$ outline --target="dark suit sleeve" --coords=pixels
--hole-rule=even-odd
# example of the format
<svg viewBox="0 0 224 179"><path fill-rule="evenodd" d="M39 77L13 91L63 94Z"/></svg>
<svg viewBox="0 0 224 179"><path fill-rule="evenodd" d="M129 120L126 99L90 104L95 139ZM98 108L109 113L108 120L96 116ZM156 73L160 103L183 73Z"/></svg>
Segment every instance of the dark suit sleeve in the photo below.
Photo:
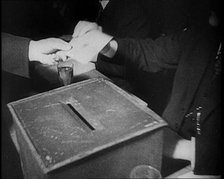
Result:
<svg viewBox="0 0 224 179"><path fill-rule="evenodd" d="M196 156L194 173L199 175L203 174L216 175L220 175L221 168L222 166L221 162L222 150L222 135L221 130L222 132L221 125L222 127L221 120L221 106L218 107L220 108L215 109L211 115L210 115L208 121L207 119L203 125L203 135L198 136L196 139Z"/></svg>
<svg viewBox="0 0 224 179"><path fill-rule="evenodd" d="M2 70L7 72L11 73L25 77L29 77L29 66L28 51L30 39L16 36L10 34L4 33L2 33L2 57L1 55L2 61Z"/></svg>
<svg viewBox="0 0 224 179"><path fill-rule="evenodd" d="M113 59L113 60L118 61L123 61L128 66L133 66L141 70L151 72L157 72L163 69L169 69L176 68L179 62L180 57L182 49L182 45L184 44L184 40L185 32L182 32L175 35L161 37L155 40L149 39L115 39L118 43L118 49Z"/></svg>

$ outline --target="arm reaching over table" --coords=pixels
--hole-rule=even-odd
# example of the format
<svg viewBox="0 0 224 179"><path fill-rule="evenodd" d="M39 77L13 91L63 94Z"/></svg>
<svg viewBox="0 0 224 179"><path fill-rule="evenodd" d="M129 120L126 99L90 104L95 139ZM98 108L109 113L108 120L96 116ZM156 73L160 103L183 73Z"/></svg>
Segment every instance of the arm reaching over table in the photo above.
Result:
<svg viewBox="0 0 224 179"><path fill-rule="evenodd" d="M69 44L64 41L60 39L54 38L50 38L36 41L30 40L32 39L17 36L5 33L1 33L2 39L2 70L7 72L26 77L29 77L29 62L32 61L38 61L44 64L46 64L50 65L54 63L56 56L55 52L59 50L68 50L72 47Z"/></svg>
<svg viewBox="0 0 224 179"><path fill-rule="evenodd" d="M93 22L83 21L79 21L77 25L75 27L72 37L75 38L76 38L85 34L93 30L97 30L102 31L102 27L97 24L98 23Z"/></svg>
<svg viewBox="0 0 224 179"><path fill-rule="evenodd" d="M29 60L32 61L38 61L44 64L50 64L54 63L56 56L55 52L62 50L67 50L71 49L71 46L66 42L60 39L56 38L46 38L48 39L44 39L36 41L31 40L29 44Z"/></svg>
<svg viewBox="0 0 224 179"><path fill-rule="evenodd" d="M97 60L97 57L101 50L110 42L113 37L109 35L105 34L98 30L91 30L83 35L76 38L73 38L69 43L72 47L73 48L67 51L61 51L57 52L57 55L61 57L62 59L71 58L76 60L80 62L81 63L85 64L91 61L94 62Z"/></svg>

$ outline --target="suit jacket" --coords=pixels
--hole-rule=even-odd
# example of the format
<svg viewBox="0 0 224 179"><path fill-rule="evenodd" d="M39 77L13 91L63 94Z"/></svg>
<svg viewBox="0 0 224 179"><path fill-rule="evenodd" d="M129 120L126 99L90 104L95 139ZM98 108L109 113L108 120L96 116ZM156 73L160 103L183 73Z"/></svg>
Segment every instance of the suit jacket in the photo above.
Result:
<svg viewBox="0 0 224 179"><path fill-rule="evenodd" d="M204 28L204 32L196 29L189 29L176 34L159 38L154 41L151 39L141 40L121 39L117 39L118 43L118 50L113 60L124 60L126 65L132 68L138 68L145 71L157 72L166 69L176 69L175 78L173 82L172 92L168 103L162 115L172 129L179 133L186 138L190 136L196 136L196 159L195 174L220 174L220 166L218 158L221 156L221 126L220 128L221 121L220 110L221 112L220 101L220 89L219 82L217 79L214 86L210 84L211 88L207 89L208 85L205 82L211 82L211 77L213 73L214 61L218 47L218 43L212 33L210 28ZM195 104L198 105L202 105L202 109L200 123L201 133L199 136L196 131L196 123L187 123L186 120L185 115L191 111ZM183 130L187 128L189 130Z"/></svg>
<svg viewBox="0 0 224 179"><path fill-rule="evenodd" d="M136 37L140 38L149 37L155 37L159 35L160 26L160 22L155 15L157 6L157 0L121 0L123 1L117 0L110 0L105 8L100 14L96 22L103 27L103 31L108 34L121 38L128 37Z"/></svg>
<svg viewBox="0 0 224 179"><path fill-rule="evenodd" d="M29 77L29 66L28 51L30 39L16 36L10 34L4 33L2 33L2 54L1 58L2 62L2 70L7 72L11 73L25 77Z"/></svg>
<svg viewBox="0 0 224 179"><path fill-rule="evenodd" d="M159 36L162 32L162 23L161 10L163 6L162 0L110 0L98 19L98 23L102 26L105 33L109 34L118 38L152 38L154 39ZM99 54L96 67L102 73L108 76L117 84L130 92L143 99L150 104L150 108L157 112L160 115L164 109L169 94L171 89L171 83L173 76L173 71L169 70L163 71L156 73L147 72L139 70L136 68L128 68L122 63L114 64L116 63L110 63L106 57ZM155 103L161 95L158 90L163 88L165 86L167 90L162 93L163 97L163 102L159 103ZM157 81L155 80L159 79L163 82L157 85L152 85L153 81Z"/></svg>

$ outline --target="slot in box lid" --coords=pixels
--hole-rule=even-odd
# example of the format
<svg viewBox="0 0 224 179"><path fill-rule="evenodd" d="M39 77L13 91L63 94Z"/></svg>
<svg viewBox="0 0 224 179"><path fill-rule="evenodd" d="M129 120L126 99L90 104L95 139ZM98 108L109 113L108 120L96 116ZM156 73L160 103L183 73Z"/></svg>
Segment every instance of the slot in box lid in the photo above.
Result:
<svg viewBox="0 0 224 179"><path fill-rule="evenodd" d="M132 96L107 80L101 79L92 79L56 89L14 102L7 104L16 122L26 139L38 162L44 171L48 172L55 169L72 162L80 160L90 155L120 143L162 127L168 124L151 110L139 99Z"/></svg>

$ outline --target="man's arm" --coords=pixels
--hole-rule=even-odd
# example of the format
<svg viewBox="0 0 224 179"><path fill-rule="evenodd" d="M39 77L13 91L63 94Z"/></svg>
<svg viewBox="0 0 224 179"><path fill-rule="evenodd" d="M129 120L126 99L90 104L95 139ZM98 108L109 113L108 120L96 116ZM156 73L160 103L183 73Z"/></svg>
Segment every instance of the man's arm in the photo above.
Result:
<svg viewBox="0 0 224 179"><path fill-rule="evenodd" d="M146 71L155 72L159 71L163 68L176 68L183 50L186 43L190 43L193 39L192 32L187 30L179 32L173 35L166 36L162 36L156 40L148 39L120 39L116 37L112 40L104 47L100 53L110 58L114 62L119 64L122 60L127 66L132 65L141 70ZM85 34L87 34L91 31L100 31L96 23L92 23L85 21L80 21L75 28L74 33L76 37L81 37ZM111 36L101 32L99 33L97 33L99 38L95 39L96 43L101 41L100 33L102 37ZM65 54L70 57L74 56L76 53L74 50L73 52ZM86 61L90 60L92 59L88 59Z"/></svg>
<svg viewBox="0 0 224 179"><path fill-rule="evenodd" d="M163 68L176 68L180 58L185 40L187 36L187 32L181 32L171 36L161 37L155 40L149 39L117 39L110 41L106 47L100 53L108 57L113 61L119 63L119 61L124 61L126 65L134 65L135 67L145 71L149 71L154 72L159 71Z"/></svg>
<svg viewBox="0 0 224 179"><path fill-rule="evenodd" d="M62 50L70 50L71 46L66 42L60 39L56 38L49 38L36 41L31 40L27 38L20 37L5 33L2 33L2 70L18 75L26 77L30 76L29 75L29 61L38 61L44 64L48 64L50 65L54 63L57 58L57 56L55 52Z"/></svg>
<svg viewBox="0 0 224 179"><path fill-rule="evenodd" d="M28 54L30 39L16 36L10 34L4 33L2 33L2 54L1 58L2 62L2 70L18 75L26 77L29 77L29 67L28 69L29 63L28 64L29 61Z"/></svg>

